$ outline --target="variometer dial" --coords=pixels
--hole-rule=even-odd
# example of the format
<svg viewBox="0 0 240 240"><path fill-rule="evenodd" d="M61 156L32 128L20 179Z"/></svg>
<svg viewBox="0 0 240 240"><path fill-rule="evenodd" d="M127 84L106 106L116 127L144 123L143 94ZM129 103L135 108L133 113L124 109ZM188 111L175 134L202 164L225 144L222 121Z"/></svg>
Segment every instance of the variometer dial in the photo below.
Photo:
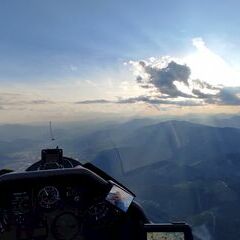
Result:
<svg viewBox="0 0 240 240"><path fill-rule="evenodd" d="M101 203L98 203L90 207L88 211L88 214L92 220L97 222L101 220L106 217L106 216L108 213L109 209L107 205L103 202L99 202Z"/></svg>

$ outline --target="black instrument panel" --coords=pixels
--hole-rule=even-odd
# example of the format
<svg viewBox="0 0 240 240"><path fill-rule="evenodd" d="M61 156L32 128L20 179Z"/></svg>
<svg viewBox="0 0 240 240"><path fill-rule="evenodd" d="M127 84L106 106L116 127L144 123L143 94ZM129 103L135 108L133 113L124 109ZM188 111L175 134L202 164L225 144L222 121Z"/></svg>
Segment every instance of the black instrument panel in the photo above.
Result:
<svg viewBox="0 0 240 240"><path fill-rule="evenodd" d="M5 201L5 206L1 206L4 210L3 214L5 221L2 231L7 235L8 230L14 229L18 234L17 239L25 239L24 237L27 233L28 230L33 230L32 236L39 238L40 236L44 237L53 235L54 239L71 239L86 228L94 226L96 228L105 228L108 224L113 224L116 219L121 216L121 213L104 200L104 195L93 196L89 190L82 187L67 184L64 186L53 184L49 185L39 185L30 189L25 187L16 191L8 191Z"/></svg>
<svg viewBox="0 0 240 240"><path fill-rule="evenodd" d="M0 239L16 239L23 240L32 239L36 240L53 239L61 240L66 239L104 239L122 239L118 233L123 232L123 228L127 230L131 216L120 211L107 201L105 199L111 187L109 183L95 175L81 169L79 170L69 170L50 171L35 173L31 172L16 176L11 175L6 179L0 180L0 189L1 193L0 206Z"/></svg>

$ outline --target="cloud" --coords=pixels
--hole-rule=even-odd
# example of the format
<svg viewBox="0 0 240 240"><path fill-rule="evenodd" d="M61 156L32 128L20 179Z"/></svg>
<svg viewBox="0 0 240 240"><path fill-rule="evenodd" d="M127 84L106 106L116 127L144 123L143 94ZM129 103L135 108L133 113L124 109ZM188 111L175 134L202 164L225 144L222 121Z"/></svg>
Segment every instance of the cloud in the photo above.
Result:
<svg viewBox="0 0 240 240"><path fill-rule="evenodd" d="M75 102L75 104L103 104L112 103L116 103L113 101L102 99L96 99L94 100L87 100Z"/></svg>
<svg viewBox="0 0 240 240"><path fill-rule="evenodd" d="M218 104L227 105L240 105L240 87L224 87L220 92L217 97L218 97Z"/></svg>
<svg viewBox="0 0 240 240"><path fill-rule="evenodd" d="M170 105L189 106L197 106L202 105L204 104L200 101L196 101L192 99L180 100L166 99L165 97L164 99L156 97L148 96L137 96L139 97L128 98L119 100L115 103L121 104L140 103L140 102L149 104L153 105L157 105L164 104Z"/></svg>
<svg viewBox="0 0 240 240"><path fill-rule="evenodd" d="M177 81L187 86L189 85L188 80L191 73L189 66L177 64L176 62L172 61L170 62L169 62L167 66L163 68L159 68L151 65L144 65L140 62L138 63L142 65L143 71L145 71L148 75L148 82L157 89L158 89L160 93L168 96L169 97L175 97L173 98L180 96L185 97L189 97L189 95L184 93L178 89L174 82Z"/></svg>
<svg viewBox="0 0 240 240"><path fill-rule="evenodd" d="M136 83L143 88L148 89L154 89L159 95L159 97L177 98L181 97L188 98L199 98L203 99L206 98L211 97L216 94L220 89L220 87L212 85L198 79L191 79L191 71L190 67L185 64L178 63L174 60L168 57L161 57L163 58L155 59L157 58L141 61L130 61L129 63L132 67L134 73L136 77Z"/></svg>
<svg viewBox="0 0 240 240"><path fill-rule="evenodd" d="M52 101L40 99L41 100L33 100L28 103L33 104L40 105L43 104L54 104L54 102Z"/></svg>
<svg viewBox="0 0 240 240"><path fill-rule="evenodd" d="M53 101L48 100L44 99L32 99L31 95L25 94L14 93L6 92L0 92L0 105L2 109L16 108L29 106L32 105L40 105L55 104L55 102Z"/></svg>
<svg viewBox="0 0 240 240"><path fill-rule="evenodd" d="M162 57L158 59L157 58L139 61L135 62L131 61L128 63L132 66L134 74L136 77L136 84L146 89L154 89L157 94L157 100L152 101L150 99L146 100L153 103L165 104L190 105L216 104L219 105L240 105L240 87L230 87L215 85L206 82L199 79L191 79L191 68L185 64L180 63L168 57ZM205 43L201 39L195 39L193 44L200 48L205 48ZM178 100L182 98L182 102Z"/></svg>
<svg viewBox="0 0 240 240"><path fill-rule="evenodd" d="M206 49L206 45L202 38L198 37L197 38L193 38L192 41L193 46L194 46L198 49L204 49L205 50Z"/></svg>
<svg viewBox="0 0 240 240"><path fill-rule="evenodd" d="M145 103L153 105L166 104L170 105L189 106L196 106L203 105L203 103L188 99L189 100L180 101L169 99L164 99L156 97L141 95L142 96L127 98L120 98L117 100L107 100L103 99L89 100L75 102L75 104L119 104L130 104L141 103Z"/></svg>
<svg viewBox="0 0 240 240"><path fill-rule="evenodd" d="M123 64L130 66L135 78L135 85L140 87L146 93L139 96L124 98L119 98L116 100L107 100L103 99L95 100L86 100L77 103L82 104L104 104L108 103L121 104L126 104L145 103L155 105L161 105L165 104L169 105L188 106L198 106L211 104L220 105L240 105L240 87L229 87L221 85L215 85L198 78L192 77L193 76L191 67L200 67L204 64L189 66L184 61L188 58L183 58L182 60L166 56L157 58L151 57L152 58L136 61L131 61ZM207 48L205 42L200 38L196 38L191 41L201 55L197 63L208 63L202 71L204 74L209 75L209 70L214 79L219 77L221 72L218 66L222 66L224 73L229 73L229 78L232 78L232 75L224 60ZM229 80L226 75L225 83ZM207 58L211 58L209 62Z"/></svg>
<svg viewBox="0 0 240 240"><path fill-rule="evenodd" d="M240 87L231 87L215 86L203 81L199 79L191 79L191 69L185 64L178 63L166 57L159 59L153 59L146 61L130 62L130 65L133 66L136 79L136 83L147 91L151 90L154 94L147 93L136 97L122 98L119 97L117 100L109 100L103 99L87 100L76 102L76 104L126 104L145 103L155 105L161 105L165 104L169 105L188 106L200 106L208 104L227 105L236 105L240 104Z"/></svg>

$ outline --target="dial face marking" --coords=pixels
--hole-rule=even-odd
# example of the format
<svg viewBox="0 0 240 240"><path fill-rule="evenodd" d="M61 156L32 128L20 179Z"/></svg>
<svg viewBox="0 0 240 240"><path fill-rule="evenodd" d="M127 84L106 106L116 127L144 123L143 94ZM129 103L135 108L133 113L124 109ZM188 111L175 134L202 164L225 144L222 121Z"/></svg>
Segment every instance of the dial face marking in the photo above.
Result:
<svg viewBox="0 0 240 240"><path fill-rule="evenodd" d="M92 206L88 211L88 214L94 219L95 219L96 223L99 220L104 218L108 214L108 210L109 210L105 203L103 202L99 203L96 203L98 204Z"/></svg>
<svg viewBox="0 0 240 240"><path fill-rule="evenodd" d="M39 205L44 208L50 209L51 208L58 202L60 198L59 197L59 192L57 188L53 186L47 186L45 187L39 191L38 196Z"/></svg>

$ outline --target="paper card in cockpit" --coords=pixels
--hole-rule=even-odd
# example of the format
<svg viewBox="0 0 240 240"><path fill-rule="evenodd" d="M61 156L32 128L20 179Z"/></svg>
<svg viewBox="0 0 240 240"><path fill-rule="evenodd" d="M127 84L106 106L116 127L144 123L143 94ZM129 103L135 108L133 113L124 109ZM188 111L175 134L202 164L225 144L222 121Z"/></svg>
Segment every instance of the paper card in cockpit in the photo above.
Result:
<svg viewBox="0 0 240 240"><path fill-rule="evenodd" d="M106 200L119 209L125 212L127 212L128 209L134 198L135 197L121 188L115 185L113 185L111 189L106 198Z"/></svg>

